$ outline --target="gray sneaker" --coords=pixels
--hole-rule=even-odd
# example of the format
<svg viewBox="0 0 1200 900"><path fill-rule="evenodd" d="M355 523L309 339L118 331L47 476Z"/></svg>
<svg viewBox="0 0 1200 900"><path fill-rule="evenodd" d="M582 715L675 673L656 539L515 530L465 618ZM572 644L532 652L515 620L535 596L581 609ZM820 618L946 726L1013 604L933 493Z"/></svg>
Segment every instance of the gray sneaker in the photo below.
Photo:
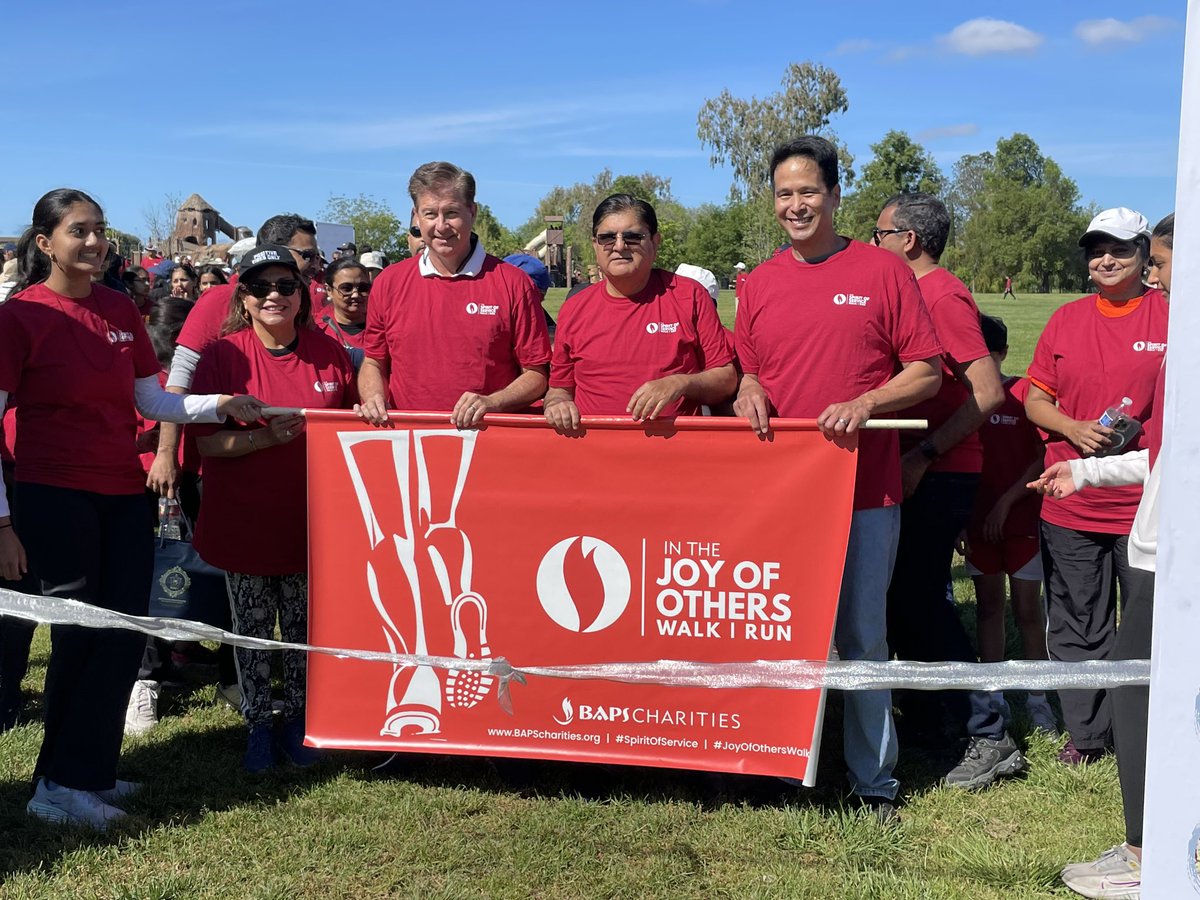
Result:
<svg viewBox="0 0 1200 900"><path fill-rule="evenodd" d="M1000 740L976 736L970 738L967 748L959 764L946 775L945 782L947 786L970 790L978 790L989 786L999 777L1019 774L1027 769L1028 763L1009 734L1005 734Z"/></svg>
<svg viewBox="0 0 1200 900"><path fill-rule="evenodd" d="M1137 900L1141 897L1140 884L1140 862L1124 843L1111 848L1095 860L1066 866L1062 872L1062 879L1065 885L1082 896L1102 900Z"/></svg>

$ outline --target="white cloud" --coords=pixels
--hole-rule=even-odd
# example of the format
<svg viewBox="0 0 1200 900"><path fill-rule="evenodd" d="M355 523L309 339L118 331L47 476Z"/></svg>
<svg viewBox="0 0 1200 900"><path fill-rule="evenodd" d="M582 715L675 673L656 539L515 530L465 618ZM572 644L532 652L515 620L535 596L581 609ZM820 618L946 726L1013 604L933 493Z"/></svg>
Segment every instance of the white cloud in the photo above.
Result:
<svg viewBox="0 0 1200 900"><path fill-rule="evenodd" d="M1179 26L1176 21L1165 17L1149 15L1126 21L1110 18L1081 21L1074 29L1075 35L1085 43L1094 46L1140 43L1154 33Z"/></svg>
<svg viewBox="0 0 1200 900"><path fill-rule="evenodd" d="M980 56L996 54L1025 54L1034 52L1044 41L1044 36L1012 22L988 18L977 18L960 24L948 34L938 39L941 45L952 52L973 56Z"/></svg>
<svg viewBox="0 0 1200 900"><path fill-rule="evenodd" d="M878 42L868 39L849 39L843 41L837 45L833 51L835 55L848 55L864 53L875 49L880 46Z"/></svg>
<svg viewBox="0 0 1200 900"><path fill-rule="evenodd" d="M919 142L930 142L946 138L972 136L979 132L979 125L972 123L963 123L924 129L916 134L915 139Z"/></svg>

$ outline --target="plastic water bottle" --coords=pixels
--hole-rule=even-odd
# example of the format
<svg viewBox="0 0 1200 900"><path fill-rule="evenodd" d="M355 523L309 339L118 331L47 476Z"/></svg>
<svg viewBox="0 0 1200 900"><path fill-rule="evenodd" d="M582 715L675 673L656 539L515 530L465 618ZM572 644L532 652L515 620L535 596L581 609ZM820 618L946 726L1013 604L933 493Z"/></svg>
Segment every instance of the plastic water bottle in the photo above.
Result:
<svg viewBox="0 0 1200 900"><path fill-rule="evenodd" d="M1100 457L1122 453L1127 445L1134 440L1141 430L1141 424L1134 418L1130 414L1132 410L1132 399L1124 396L1118 405L1109 407L1098 420L1099 424L1112 429L1112 434L1108 436L1112 444L1097 451L1094 455Z"/></svg>
<svg viewBox="0 0 1200 900"><path fill-rule="evenodd" d="M182 512L178 501L170 498L160 497L159 502L159 538L164 539L178 540L182 539Z"/></svg>
<svg viewBox="0 0 1200 900"><path fill-rule="evenodd" d="M1124 396L1118 406L1110 406L1101 416L1098 421L1100 425L1109 428L1116 428L1121 419L1127 418L1132 409L1132 399Z"/></svg>

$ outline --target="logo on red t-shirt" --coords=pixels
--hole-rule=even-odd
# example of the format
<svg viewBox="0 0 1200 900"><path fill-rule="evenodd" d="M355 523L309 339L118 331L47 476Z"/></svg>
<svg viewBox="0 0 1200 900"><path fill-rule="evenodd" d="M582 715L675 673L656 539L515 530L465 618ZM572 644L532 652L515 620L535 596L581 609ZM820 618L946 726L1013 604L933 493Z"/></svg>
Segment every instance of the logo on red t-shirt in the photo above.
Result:
<svg viewBox="0 0 1200 900"><path fill-rule="evenodd" d="M115 329L109 331L108 336L111 344L130 342L134 342L134 336L131 332Z"/></svg>
<svg viewBox="0 0 1200 900"><path fill-rule="evenodd" d="M1166 342L1144 341L1139 340L1132 345L1135 352L1165 352L1166 348Z"/></svg>
<svg viewBox="0 0 1200 900"><path fill-rule="evenodd" d="M497 315L499 307L498 304L493 305L485 304L480 304L473 301L466 304L466 313L473 315Z"/></svg>
<svg viewBox="0 0 1200 900"><path fill-rule="evenodd" d="M647 324L646 329L647 333L651 334L660 333L668 334L677 332L679 327L679 322L669 323L664 322L660 323L652 322Z"/></svg>
<svg viewBox="0 0 1200 900"><path fill-rule="evenodd" d="M833 303L840 306L844 305L859 306L865 307L869 301L870 297L863 295L839 293L834 295L833 299Z"/></svg>
<svg viewBox="0 0 1200 900"><path fill-rule="evenodd" d="M319 393L329 393L337 391L339 386L337 382L331 381L316 381L314 384L314 390Z"/></svg>

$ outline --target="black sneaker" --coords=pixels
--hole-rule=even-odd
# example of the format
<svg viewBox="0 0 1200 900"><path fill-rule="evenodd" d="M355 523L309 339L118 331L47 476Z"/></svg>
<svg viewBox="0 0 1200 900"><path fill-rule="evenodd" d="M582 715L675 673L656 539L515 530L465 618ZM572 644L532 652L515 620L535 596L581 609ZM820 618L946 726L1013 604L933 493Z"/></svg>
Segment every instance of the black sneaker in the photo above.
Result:
<svg viewBox="0 0 1200 900"><path fill-rule="evenodd" d="M945 776L946 785L967 790L979 790L990 785L1000 777L1019 774L1028 768L1028 763L1009 734L1005 733L1001 740L975 736L970 738L965 752L959 764Z"/></svg>
<svg viewBox="0 0 1200 900"><path fill-rule="evenodd" d="M856 799L864 811L868 811L881 825L891 825L899 823L900 815L895 802L883 797L854 795Z"/></svg>

